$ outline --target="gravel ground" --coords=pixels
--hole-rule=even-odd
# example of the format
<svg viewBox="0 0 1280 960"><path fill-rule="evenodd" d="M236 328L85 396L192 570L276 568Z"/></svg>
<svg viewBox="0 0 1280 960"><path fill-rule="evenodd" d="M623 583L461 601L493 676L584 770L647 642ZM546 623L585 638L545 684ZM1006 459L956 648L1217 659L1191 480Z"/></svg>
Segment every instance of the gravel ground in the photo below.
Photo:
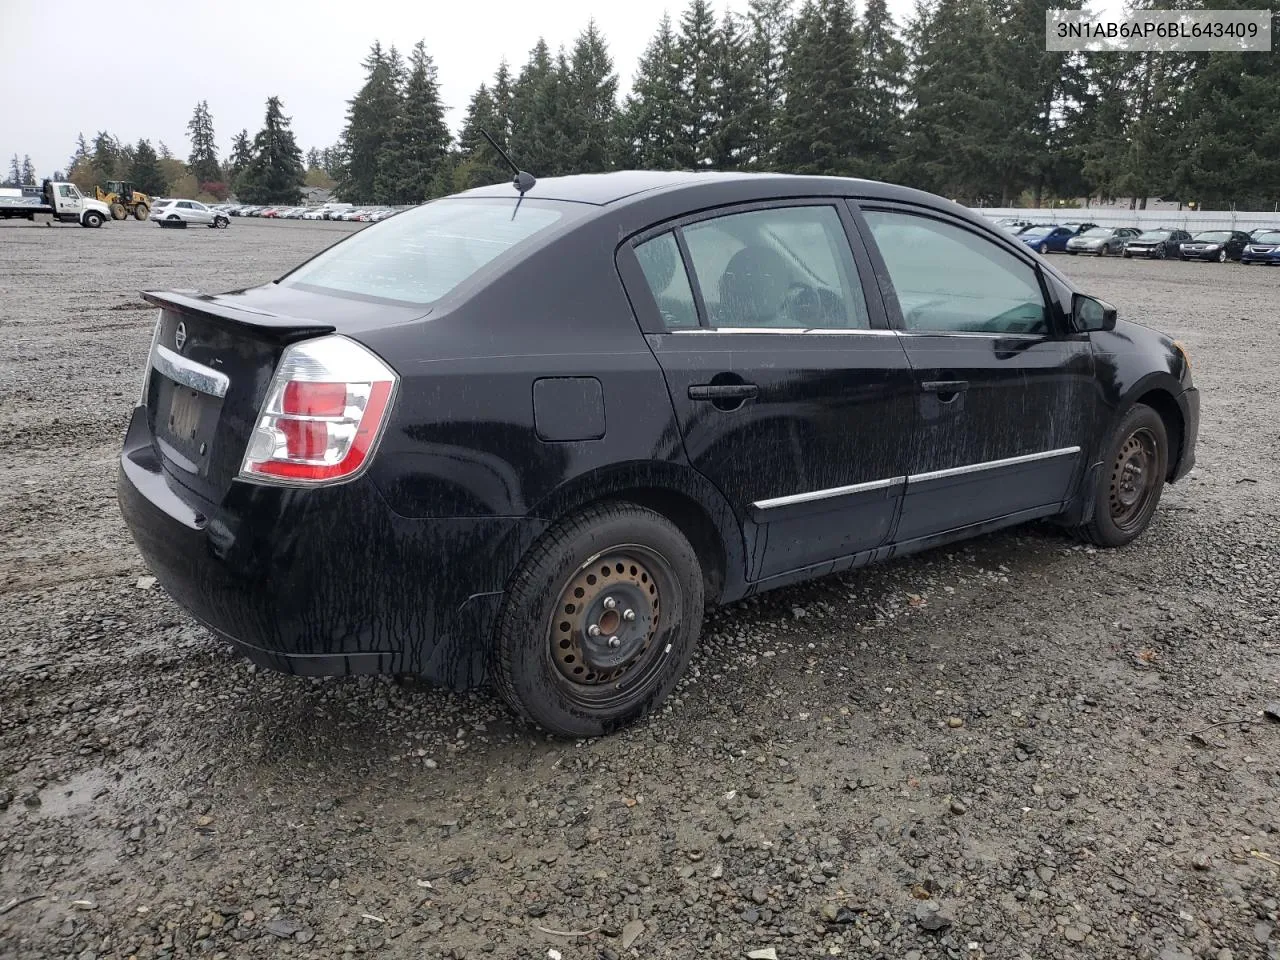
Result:
<svg viewBox="0 0 1280 960"><path fill-rule="evenodd" d="M0 957L661 957L1058 958L1277 958L1280 954L1280 728L1262 710L1280 698L1280 391L1280 271L1224 265L1057 258L1091 290L1188 343L1204 399L1198 469L1167 493L1150 532L1128 550L1095 553L1044 527L1025 528L754 599L711 614L691 675L660 715L607 741L556 743L514 723L493 698L380 679L307 680L256 671L187 619L147 577L114 504L114 459L141 374L153 317L135 295L147 287L222 289L264 281L341 236L347 225L237 220L228 231L166 231L130 221L95 230L16 224L0 228Z"/></svg>

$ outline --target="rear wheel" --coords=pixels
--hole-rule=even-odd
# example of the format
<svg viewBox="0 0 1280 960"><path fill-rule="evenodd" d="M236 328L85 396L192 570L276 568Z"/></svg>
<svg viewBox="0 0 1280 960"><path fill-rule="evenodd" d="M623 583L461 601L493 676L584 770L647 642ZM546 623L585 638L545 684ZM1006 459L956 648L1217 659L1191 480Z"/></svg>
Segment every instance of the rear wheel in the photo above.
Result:
<svg viewBox="0 0 1280 960"><path fill-rule="evenodd" d="M622 502L590 507L554 525L528 552L509 585L496 629L493 673L499 693L517 713L554 734L568 738L606 735L640 718L661 704L684 673L699 635L703 610L703 576L695 551L678 528L664 516L634 504Z"/></svg>
<svg viewBox="0 0 1280 960"><path fill-rule="evenodd" d="M139 221L146 221L149 217L149 207L145 204L139 203L134 210L134 218Z"/></svg>
<svg viewBox="0 0 1280 960"><path fill-rule="evenodd" d="M1042 242L1038 248L1038 252L1043 255L1045 255L1049 252L1049 248L1047 243Z"/></svg>
<svg viewBox="0 0 1280 960"><path fill-rule="evenodd" d="M1155 409L1138 403L1126 413L1113 432L1103 453L1103 468L1099 476L1093 518L1077 530L1083 538L1099 546L1116 547L1128 544L1145 530L1158 504L1166 478L1168 461L1167 435L1163 421Z"/></svg>
<svg viewBox="0 0 1280 960"><path fill-rule="evenodd" d="M111 219L118 220L122 220L127 217L128 211L122 203L117 202L110 204Z"/></svg>

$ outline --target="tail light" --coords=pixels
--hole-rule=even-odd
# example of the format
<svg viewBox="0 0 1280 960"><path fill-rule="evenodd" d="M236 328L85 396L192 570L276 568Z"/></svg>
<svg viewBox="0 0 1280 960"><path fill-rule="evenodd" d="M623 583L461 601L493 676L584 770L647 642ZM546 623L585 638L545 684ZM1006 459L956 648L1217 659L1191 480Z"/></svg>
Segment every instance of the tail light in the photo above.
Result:
<svg viewBox="0 0 1280 960"><path fill-rule="evenodd" d="M333 335L296 343L285 349L247 446L240 473L241 479L312 486L355 478L368 464L382 431L398 384L398 375L368 349L343 336Z"/></svg>

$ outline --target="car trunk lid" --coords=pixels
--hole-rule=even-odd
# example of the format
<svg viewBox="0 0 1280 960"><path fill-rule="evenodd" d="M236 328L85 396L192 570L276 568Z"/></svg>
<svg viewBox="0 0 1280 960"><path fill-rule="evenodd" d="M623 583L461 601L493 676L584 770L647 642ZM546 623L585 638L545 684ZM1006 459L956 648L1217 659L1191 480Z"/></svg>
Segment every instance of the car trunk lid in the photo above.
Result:
<svg viewBox="0 0 1280 960"><path fill-rule="evenodd" d="M143 298L160 308L143 400L154 444L170 476L209 502L222 502L238 474L248 441L284 349L292 342L336 332L349 335L422 316L423 309L381 305L374 311L368 304L271 285L216 297L190 292L145 292Z"/></svg>

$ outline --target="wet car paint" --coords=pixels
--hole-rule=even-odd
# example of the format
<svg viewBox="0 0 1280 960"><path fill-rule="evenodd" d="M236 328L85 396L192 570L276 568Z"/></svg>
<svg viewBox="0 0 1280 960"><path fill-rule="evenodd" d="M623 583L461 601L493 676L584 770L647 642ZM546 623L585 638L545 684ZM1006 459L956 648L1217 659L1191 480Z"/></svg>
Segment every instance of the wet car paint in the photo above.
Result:
<svg viewBox="0 0 1280 960"><path fill-rule="evenodd" d="M135 410L121 460L120 504L144 556L160 581L195 617L266 665L299 673L414 672L459 689L484 680L488 642L508 578L527 549L552 522L592 501L631 499L673 516L700 552L712 601L725 602L808 577L845 569L1041 516L1084 517L1106 433L1128 406L1146 396L1185 425L1170 458L1172 480L1191 465L1198 408L1180 352L1157 332L1122 321L1114 331L1079 335L1067 328L1072 286L1018 241L960 207L902 187L818 178L637 176L635 194L600 207L493 274L483 275L416 316L277 284L222 297L182 300L160 296L174 317L212 311L230 324L249 315L304 317L312 327L335 324L394 365L403 382L372 467L355 482L310 491L236 481L200 490L178 481L158 456L146 408ZM841 207L879 337L844 352L778 335L735 341L730 352L709 333L677 345L638 276L630 240L696 210L723 209L781 198L804 198ZM897 204L961 222L1042 272L1056 328L1049 338L982 338L953 351L893 333L900 320L888 275L860 218L860 207ZM920 497L892 485L797 508L759 511L751 503L796 492L1016 457L1046 446L1082 447L1068 470L1015 467L979 492L942 481L920 482ZM688 403L680 372L756 376L761 397L732 410ZM583 378L599 383L599 409L568 417L548 409L561 440L539 436L538 384L578 389ZM991 394L944 411L919 381L953 368L988 372ZM543 180L529 195L616 196L626 189L589 179L583 185ZM1019 494L1031 499L999 516L955 514L956 503ZM1040 399L1026 422L1010 415L1009 399L1024 387ZM874 412L846 438L837 424L853 425L864 400ZM271 370L249 376L260 396ZM480 196L512 196L509 186L476 192ZM734 457L744 436L759 441Z"/></svg>

